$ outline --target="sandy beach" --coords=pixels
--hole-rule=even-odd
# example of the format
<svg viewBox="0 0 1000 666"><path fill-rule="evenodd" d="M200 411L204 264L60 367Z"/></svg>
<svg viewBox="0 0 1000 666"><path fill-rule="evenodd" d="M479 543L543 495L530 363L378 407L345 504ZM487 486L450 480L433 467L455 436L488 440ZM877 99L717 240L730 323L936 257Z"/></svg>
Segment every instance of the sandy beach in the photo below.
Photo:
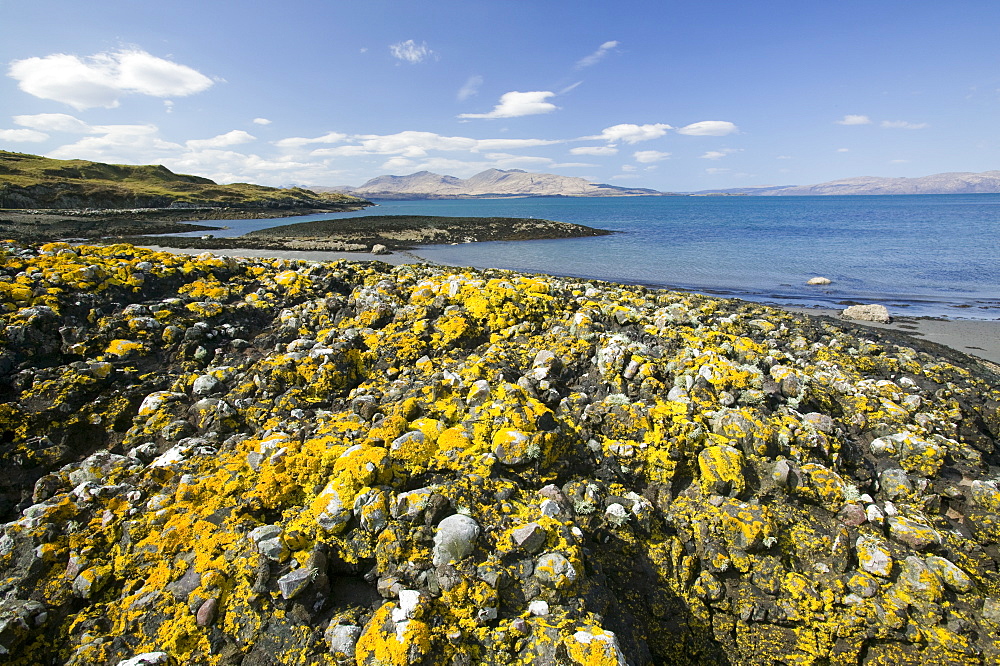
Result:
<svg viewBox="0 0 1000 666"><path fill-rule="evenodd" d="M1000 320L972 320L901 317L894 317L890 324L844 320L839 317L839 310L823 308L807 308L785 307L788 311L816 317L827 317L847 326L864 326L898 335L908 336L915 340L935 343L1000 366ZM412 263L432 263L412 251L400 251L379 255L363 252L334 252L233 249L214 250L182 249L158 246L144 246L154 250L173 252L181 254L196 254L207 251L226 256L257 257L269 257L315 261L333 261L342 259L354 261L378 261L393 265L400 265Z"/></svg>
<svg viewBox="0 0 1000 666"><path fill-rule="evenodd" d="M821 308L798 308L791 307L783 309L802 314L829 317L842 323L904 334L918 340L933 342L996 364L1000 364L1000 320L951 320L932 318L893 317L891 323L885 324L840 319L840 310Z"/></svg>

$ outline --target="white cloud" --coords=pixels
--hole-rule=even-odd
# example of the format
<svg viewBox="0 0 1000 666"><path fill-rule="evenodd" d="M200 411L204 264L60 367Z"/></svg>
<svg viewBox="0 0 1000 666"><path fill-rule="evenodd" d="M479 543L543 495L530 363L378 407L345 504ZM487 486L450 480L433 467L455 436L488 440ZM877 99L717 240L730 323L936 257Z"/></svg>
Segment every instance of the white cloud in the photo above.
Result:
<svg viewBox="0 0 1000 666"><path fill-rule="evenodd" d="M482 76L478 75L474 75L469 77L457 93L457 97L458 101L463 101L478 94L480 86L481 86L484 80Z"/></svg>
<svg viewBox="0 0 1000 666"><path fill-rule="evenodd" d="M268 125L272 123L272 121L265 118L259 117L252 120L253 123L259 125Z"/></svg>
<svg viewBox="0 0 1000 666"><path fill-rule="evenodd" d="M96 135L85 137L73 143L62 146L48 153L48 157L60 159L84 159L103 162L145 164L156 162L164 155L175 154L185 149L182 145L161 139L158 135L158 128L153 125L109 125L92 127Z"/></svg>
<svg viewBox="0 0 1000 666"><path fill-rule="evenodd" d="M187 147L194 150L227 147L255 141L256 137L242 130L234 130L208 139L194 140L189 140L185 143Z"/></svg>
<svg viewBox="0 0 1000 666"><path fill-rule="evenodd" d="M279 140L273 143L280 148L300 148L304 146L312 144L333 143L338 143L346 139L347 135L335 132L330 132L326 134L315 138L297 137L291 137Z"/></svg>
<svg viewBox="0 0 1000 666"><path fill-rule="evenodd" d="M845 153L850 152L850 149L846 148L840 148L836 150L836 152L841 153Z"/></svg>
<svg viewBox="0 0 1000 666"><path fill-rule="evenodd" d="M872 122L868 116L864 115L853 115L849 114L844 116L841 120L835 121L836 124L847 125L866 125Z"/></svg>
<svg viewBox="0 0 1000 666"><path fill-rule="evenodd" d="M687 135L698 136L724 136L736 132L738 129L735 124L727 121L702 121L687 125L677 130L678 133Z"/></svg>
<svg viewBox="0 0 1000 666"><path fill-rule="evenodd" d="M792 156L788 155L779 155L775 158L781 160L785 160L794 159Z"/></svg>
<svg viewBox="0 0 1000 666"><path fill-rule="evenodd" d="M435 53L428 48L424 42L417 44L413 39L390 45L389 49L394 58L414 64L422 62Z"/></svg>
<svg viewBox="0 0 1000 666"><path fill-rule="evenodd" d="M583 58L576 63L576 68L579 69L591 66L599 62L612 50L618 46L619 42L615 41L608 41L600 45L598 49L589 55Z"/></svg>
<svg viewBox="0 0 1000 666"><path fill-rule="evenodd" d="M31 129L0 129L0 140L14 142L39 142L44 141L51 137L46 133Z"/></svg>
<svg viewBox="0 0 1000 666"><path fill-rule="evenodd" d="M661 161L669 158L672 153L652 150L647 150L645 151L638 151L633 154L634 159L638 162L643 163L651 163Z"/></svg>
<svg viewBox="0 0 1000 666"><path fill-rule="evenodd" d="M707 174L714 175L718 175L728 173L732 171L732 169L726 168L709 168L705 170Z"/></svg>
<svg viewBox="0 0 1000 666"><path fill-rule="evenodd" d="M322 161L306 162L287 157L269 159L253 154L245 154L233 151L210 149L198 151L190 151L177 155L156 160L176 172L201 175L222 183L247 182L278 186L291 182L311 184L331 184L342 179L341 171Z"/></svg>
<svg viewBox="0 0 1000 666"><path fill-rule="evenodd" d="M568 152L575 155L588 155L603 156L618 154L618 149L612 146L584 146L573 148Z"/></svg>
<svg viewBox="0 0 1000 666"><path fill-rule="evenodd" d="M42 131L66 132L80 134L88 134L93 132L93 127L71 115L58 113L44 113L31 115L19 115L12 117L15 123L22 126Z"/></svg>
<svg viewBox="0 0 1000 666"><path fill-rule="evenodd" d="M926 123L912 123L905 121L881 121L880 126L884 128L899 129L909 129L913 130L926 128L930 125Z"/></svg>
<svg viewBox="0 0 1000 666"><path fill-rule="evenodd" d="M620 169L624 172L633 172L637 170L637 167L633 165L623 165Z"/></svg>
<svg viewBox="0 0 1000 666"><path fill-rule="evenodd" d="M531 139L476 139L475 142L475 147L471 149L474 153L485 150L508 150L558 144L563 142L559 140Z"/></svg>
<svg viewBox="0 0 1000 666"><path fill-rule="evenodd" d="M567 86L563 88L558 91L558 95L564 95L570 92L578 87L583 84L583 81L581 80Z"/></svg>
<svg viewBox="0 0 1000 666"><path fill-rule="evenodd" d="M739 151L738 149L725 148L720 150L708 151L699 157L703 159L717 160Z"/></svg>
<svg viewBox="0 0 1000 666"><path fill-rule="evenodd" d="M458 118L480 119L509 118L548 113L557 109L556 105L545 100L556 95L552 91L531 91L527 92L511 91L502 95L499 102L491 112L476 114L460 114Z"/></svg>
<svg viewBox="0 0 1000 666"><path fill-rule="evenodd" d="M115 108L119 103L119 97L125 94L142 94L157 97L186 96L205 90L213 85L214 81L192 68L159 58L140 50L125 50L116 52L106 52L83 58L66 54L56 54L13 61L7 74L18 81L20 89L36 97L65 103L79 110L96 107Z"/></svg>
<svg viewBox="0 0 1000 666"><path fill-rule="evenodd" d="M358 135L349 137L338 135L346 141L350 141L351 145L317 149L311 153L315 156L330 156L345 157L365 155L397 155L411 159L423 158L432 152L464 152L477 153L488 151L509 150L557 144L563 142L558 140L530 139L475 139L467 137L448 137L429 132L413 131L406 131L388 135Z"/></svg>
<svg viewBox="0 0 1000 666"><path fill-rule="evenodd" d="M642 125L632 124L621 124L605 128L599 135L582 138L586 139L602 139L612 143L622 142L631 144L663 137L672 126L666 124L659 123Z"/></svg>

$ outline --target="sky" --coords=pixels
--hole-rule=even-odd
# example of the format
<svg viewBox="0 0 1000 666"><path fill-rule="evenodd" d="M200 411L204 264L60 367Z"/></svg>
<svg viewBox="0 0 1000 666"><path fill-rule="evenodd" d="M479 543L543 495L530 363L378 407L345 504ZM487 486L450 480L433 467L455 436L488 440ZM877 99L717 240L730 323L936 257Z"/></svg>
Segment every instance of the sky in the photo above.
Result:
<svg viewBox="0 0 1000 666"><path fill-rule="evenodd" d="M1000 4L994 0L906 0L729 1L453 0L295 0L273 1L0 0L0 149L124 164L154 164L224 182L317 186L358 185L378 175L404 175L424 170L465 178L490 167L552 173L622 186L674 191L814 183L854 176L914 177L949 171L984 171L1000 168L1000 38Z"/></svg>

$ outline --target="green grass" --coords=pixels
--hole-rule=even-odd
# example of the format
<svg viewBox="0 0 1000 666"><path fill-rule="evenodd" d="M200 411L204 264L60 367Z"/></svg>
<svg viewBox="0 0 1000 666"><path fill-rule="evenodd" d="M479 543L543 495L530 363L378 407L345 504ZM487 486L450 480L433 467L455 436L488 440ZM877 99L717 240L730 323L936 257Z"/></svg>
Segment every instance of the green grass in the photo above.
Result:
<svg viewBox="0 0 1000 666"><path fill-rule="evenodd" d="M301 188L276 188L245 183L221 185L209 179L191 175L176 174L161 165L121 165L79 160L59 160L28 154L0 151L0 208L107 208L166 207L175 202L195 205L260 208L334 208L365 204L364 200L339 193L318 193Z"/></svg>

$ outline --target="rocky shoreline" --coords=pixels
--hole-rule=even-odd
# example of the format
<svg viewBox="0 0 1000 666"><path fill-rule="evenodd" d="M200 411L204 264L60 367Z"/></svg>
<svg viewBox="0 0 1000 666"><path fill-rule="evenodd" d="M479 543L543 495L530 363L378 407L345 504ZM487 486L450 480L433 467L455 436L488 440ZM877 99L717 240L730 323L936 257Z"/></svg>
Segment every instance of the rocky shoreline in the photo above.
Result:
<svg viewBox="0 0 1000 666"><path fill-rule="evenodd" d="M738 301L585 280L425 266L172 255L123 245L73 247L57 243L34 248L5 244L1 254L0 475L7 519L0 541L0 647L15 664L599 664L990 664L1000 659L1000 455L1000 377L977 360L914 341Z"/></svg>
<svg viewBox="0 0 1000 666"><path fill-rule="evenodd" d="M44 209L26 210L0 209L0 238L9 239L24 243L40 243L69 239L96 242L112 242L154 234L166 234L199 231L211 232L220 229L218 225L199 225L191 221L216 221L250 219L263 219L360 210L366 206L353 205L320 209L310 208L260 208L192 207L141 209L72 209L60 210Z"/></svg>

